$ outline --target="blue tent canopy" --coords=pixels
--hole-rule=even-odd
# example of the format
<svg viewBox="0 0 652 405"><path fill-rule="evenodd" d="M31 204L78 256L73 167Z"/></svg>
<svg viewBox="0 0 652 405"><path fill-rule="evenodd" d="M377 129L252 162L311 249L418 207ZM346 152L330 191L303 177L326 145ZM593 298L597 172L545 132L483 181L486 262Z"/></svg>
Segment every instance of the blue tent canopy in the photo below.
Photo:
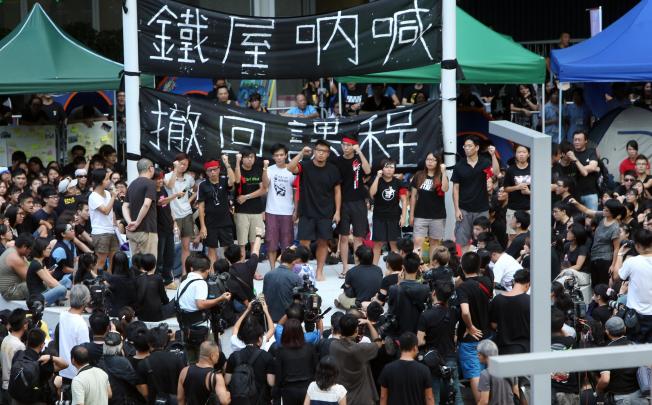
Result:
<svg viewBox="0 0 652 405"><path fill-rule="evenodd" d="M563 49L553 50L551 56L551 68L561 82L632 82L652 80L652 13L652 0L642 0L626 14L597 35L576 45Z"/></svg>

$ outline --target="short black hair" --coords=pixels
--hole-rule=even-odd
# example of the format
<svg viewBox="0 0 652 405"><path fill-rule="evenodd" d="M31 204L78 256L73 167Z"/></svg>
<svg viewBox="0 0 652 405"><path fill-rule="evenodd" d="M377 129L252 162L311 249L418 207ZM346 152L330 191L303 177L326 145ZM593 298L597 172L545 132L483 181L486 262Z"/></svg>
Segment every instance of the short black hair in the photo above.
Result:
<svg viewBox="0 0 652 405"><path fill-rule="evenodd" d="M213 269L215 273L220 274L229 272L230 268L230 264L228 260L224 258L219 258L221 259L216 260L213 265Z"/></svg>
<svg viewBox="0 0 652 405"><path fill-rule="evenodd" d="M248 147L243 147L240 152L242 157L247 157L251 155L256 155L255 151L252 148Z"/></svg>
<svg viewBox="0 0 652 405"><path fill-rule="evenodd" d="M21 162L25 162L27 161L27 157L24 151L19 150L13 152L11 158L12 162L18 161Z"/></svg>
<svg viewBox="0 0 652 405"><path fill-rule="evenodd" d="M303 245L299 245L293 250L295 250L296 258L300 260L299 261L303 263L307 263L309 261L311 253L309 249Z"/></svg>
<svg viewBox="0 0 652 405"><path fill-rule="evenodd" d="M447 302L453 294L454 287L450 280L445 280L441 279L435 281L434 292L439 302Z"/></svg>
<svg viewBox="0 0 652 405"><path fill-rule="evenodd" d="M151 349L162 349L167 345L168 341L167 330L163 330L162 328L154 328L148 330L147 335L147 342Z"/></svg>
<svg viewBox="0 0 652 405"><path fill-rule="evenodd" d="M345 314L339 310L331 315L330 321L331 323L331 328L333 332L339 333L341 332L340 325L340 321L341 319Z"/></svg>
<svg viewBox="0 0 652 405"><path fill-rule="evenodd" d="M325 140L321 139L318 139L315 143L315 148L320 145L325 146L330 150L331 146L331 144Z"/></svg>
<svg viewBox="0 0 652 405"><path fill-rule="evenodd" d="M393 252L389 252L386 256L385 258L385 262L388 267L394 271L400 271L402 270L403 262L403 257L397 253Z"/></svg>
<svg viewBox="0 0 652 405"><path fill-rule="evenodd" d="M514 274L514 283L522 284L526 284L530 283L530 271L527 269L519 269L521 270L517 270Z"/></svg>
<svg viewBox="0 0 652 405"><path fill-rule="evenodd" d="M296 319L300 321L303 321L304 317L304 309L302 305L297 303L293 303L286 309L285 314L286 314L288 319Z"/></svg>
<svg viewBox="0 0 652 405"><path fill-rule="evenodd" d="M634 239L635 243L640 245L646 248L652 246L652 231L649 230L644 228L639 228L634 234Z"/></svg>
<svg viewBox="0 0 652 405"><path fill-rule="evenodd" d="M342 336L347 337L353 336L357 330L358 324L358 318L351 314L346 314L341 317L339 324Z"/></svg>
<svg viewBox="0 0 652 405"><path fill-rule="evenodd" d="M27 311L21 308L15 308L10 314L8 318L8 323L12 331L17 331L21 329L25 325L27 318L26 320Z"/></svg>
<svg viewBox="0 0 652 405"><path fill-rule="evenodd" d="M252 344L256 344L260 338L264 335L265 331L261 324L256 318L251 316L247 316L238 332L237 337L247 345Z"/></svg>
<svg viewBox="0 0 652 405"><path fill-rule="evenodd" d="M519 210L514 213L515 222L520 224L519 228L523 230L527 230L530 225L530 215L527 211Z"/></svg>
<svg viewBox="0 0 652 405"><path fill-rule="evenodd" d="M412 252L405 255L403 262L403 267L407 274L414 274L418 271L421 264L421 257L417 254Z"/></svg>
<svg viewBox="0 0 652 405"><path fill-rule="evenodd" d="M283 251L280 258L281 262L286 264L290 264L295 261L297 257L295 249L291 248L292 247L288 247L283 250Z"/></svg>
<svg viewBox="0 0 652 405"><path fill-rule="evenodd" d="M402 237L397 240L397 247L403 254L407 254L413 252L414 250L414 243L412 239L407 237Z"/></svg>
<svg viewBox="0 0 652 405"><path fill-rule="evenodd" d="M399 338L399 345L401 352L407 352L413 350L417 345L418 341L416 335L412 332L404 332Z"/></svg>
<svg viewBox="0 0 652 405"><path fill-rule="evenodd" d="M231 244L224 249L224 255L225 257L231 264L236 263L240 261L242 257L240 246L239 246L235 244Z"/></svg>
<svg viewBox="0 0 652 405"><path fill-rule="evenodd" d="M375 322L379 320L384 311L383 307L380 303L376 301L373 301L368 305L367 310L367 317L370 321Z"/></svg>
<svg viewBox="0 0 652 405"><path fill-rule="evenodd" d="M190 266L193 271L207 272L210 268L210 260L203 254L199 253L195 253L187 258L190 259Z"/></svg>
<svg viewBox="0 0 652 405"><path fill-rule="evenodd" d="M286 155L288 153L288 149L286 145L281 143L275 143L277 144L273 144L270 149L272 154L275 154L277 151L282 150L283 150Z"/></svg>
<svg viewBox="0 0 652 405"><path fill-rule="evenodd" d="M465 137L463 143L467 142L465 141L470 141L474 143L475 146L479 146L480 144L480 139L478 136L474 135L469 135Z"/></svg>
<svg viewBox="0 0 652 405"><path fill-rule="evenodd" d="M92 333L97 336L105 334L109 329L110 324L110 320L109 316L105 313L100 311L95 311L89 318L89 323Z"/></svg>
<svg viewBox="0 0 652 405"><path fill-rule="evenodd" d="M81 365L88 364L90 360L90 356L87 348L82 344L74 346L71 350L71 359L75 361L76 363Z"/></svg>
<svg viewBox="0 0 652 405"><path fill-rule="evenodd" d="M490 219L485 216L481 216L476 218L475 218L472 224L474 226L479 226L485 229L490 229L491 225Z"/></svg>
<svg viewBox="0 0 652 405"><path fill-rule="evenodd" d="M30 234L26 233L21 233L15 240L15 247L19 248L26 247L32 247L34 242L34 238Z"/></svg>
<svg viewBox="0 0 652 405"><path fill-rule="evenodd" d="M93 185L97 186L103 182L108 172L105 168L101 168L99 169L95 169L91 171L90 175L90 179Z"/></svg>
<svg viewBox="0 0 652 405"><path fill-rule="evenodd" d="M480 268L480 259L479 255L475 252L467 252L462 255L460 265L461 263L462 271L466 274L471 274L478 273Z"/></svg>
<svg viewBox="0 0 652 405"><path fill-rule="evenodd" d="M551 309L551 332L559 332L562 330L565 320L565 315L563 311L553 306Z"/></svg>
<svg viewBox="0 0 652 405"><path fill-rule="evenodd" d="M503 253L504 249L500 243L496 241L491 241L486 244L485 249L491 253Z"/></svg>
<svg viewBox="0 0 652 405"><path fill-rule="evenodd" d="M367 246L363 244L362 243L355 251L355 255L358 259L360 264L363 265L369 265L373 264L373 259L374 257L372 249Z"/></svg>
<svg viewBox="0 0 652 405"><path fill-rule="evenodd" d="M148 272L156 268L157 263L157 259L156 258L153 254L149 253L146 253L141 257L140 266L144 271Z"/></svg>
<svg viewBox="0 0 652 405"><path fill-rule="evenodd" d="M45 343L46 335L44 331L39 328L33 328L27 332L27 340L26 338L27 347L34 349L38 348L40 346Z"/></svg>

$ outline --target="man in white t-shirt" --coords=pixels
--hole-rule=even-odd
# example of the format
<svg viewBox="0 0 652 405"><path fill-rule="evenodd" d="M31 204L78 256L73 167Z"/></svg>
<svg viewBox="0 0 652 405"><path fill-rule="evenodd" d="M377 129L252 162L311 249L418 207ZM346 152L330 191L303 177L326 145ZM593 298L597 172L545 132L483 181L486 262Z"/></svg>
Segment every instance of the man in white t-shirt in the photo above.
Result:
<svg viewBox="0 0 652 405"><path fill-rule="evenodd" d="M77 371L71 362L71 351L73 347L90 341L89 328L82 316L84 309L90 301L90 293L87 287L82 284L77 284L72 287L70 291L70 310L61 313L58 325L58 335L59 355L71 366L60 371L60 376L71 380L77 375Z"/></svg>
<svg viewBox="0 0 652 405"><path fill-rule="evenodd" d="M192 194L195 183L194 177L186 173L189 166L189 157L184 153L177 154L173 163L174 169L165 175L164 180L165 188L169 195L183 193L183 195L174 199L170 202L170 207L178 229L182 248L181 258L182 268L190 252L190 240L195 236L193 214L191 205L196 197L196 193Z"/></svg>
<svg viewBox="0 0 652 405"><path fill-rule="evenodd" d="M630 249L624 244L618 252L616 267L620 269L616 274L612 274L615 280L621 279L628 282L627 299L626 306L633 309L637 312L640 329L637 336L631 336L631 340L641 343L652 343L652 231L647 229L639 229L634 234L635 248L639 255L627 258L622 264L623 257Z"/></svg>
<svg viewBox="0 0 652 405"><path fill-rule="evenodd" d="M278 247L282 250L291 245L294 239L294 220L296 216L293 187L296 176L287 169L288 148L280 143L272 146L272 153L275 164L263 172L263 181L268 191L265 211L266 227L265 237L271 269L275 269Z"/></svg>
<svg viewBox="0 0 652 405"><path fill-rule="evenodd" d="M90 360L90 356L86 347L79 345L75 345L69 354L72 360L73 365L78 371L71 384L72 398L72 404L107 404L112 395L112 391L110 385L108 375L105 371L98 367L94 367L89 364Z"/></svg>
<svg viewBox="0 0 652 405"><path fill-rule="evenodd" d="M15 353L21 350L25 350L25 346L21 339L26 332L28 325L26 317L26 311L22 309L14 309L9 316L8 321L10 330L8 335L3 339L0 351L0 364L2 368L2 393L0 400L9 398L7 393L12 362Z"/></svg>
<svg viewBox="0 0 652 405"><path fill-rule="evenodd" d="M89 195L88 204L90 212L91 229L91 235L93 243L94 251L97 256L97 268L102 270L108 257L109 261L109 268L110 270L114 253L118 251L119 247L119 243L115 233L115 228L113 208L116 197L116 193L114 189L106 190L111 184L109 172L105 169L96 169L91 172L91 179L94 185L93 192Z"/></svg>
<svg viewBox="0 0 652 405"><path fill-rule="evenodd" d="M521 264L509 254L505 253L501 245L497 241L492 241L487 244L486 248L491 254L491 262L493 263L494 283L499 289L503 289L507 291L511 291L513 286L514 273L522 268Z"/></svg>

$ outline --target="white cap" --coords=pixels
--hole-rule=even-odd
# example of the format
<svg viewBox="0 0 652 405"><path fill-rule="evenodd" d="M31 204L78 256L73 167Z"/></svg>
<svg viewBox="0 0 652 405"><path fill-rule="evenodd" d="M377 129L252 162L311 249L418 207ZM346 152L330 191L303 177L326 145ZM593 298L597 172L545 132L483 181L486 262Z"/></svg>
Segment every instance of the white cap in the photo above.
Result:
<svg viewBox="0 0 652 405"><path fill-rule="evenodd" d="M69 188L76 187L77 185L77 181L76 179L72 179L72 180L68 177L67 177L60 181L58 185L58 189L59 193L65 193Z"/></svg>
<svg viewBox="0 0 652 405"><path fill-rule="evenodd" d="M86 176L87 174L87 170L85 169L76 169L74 175L75 173L75 177L82 176Z"/></svg>

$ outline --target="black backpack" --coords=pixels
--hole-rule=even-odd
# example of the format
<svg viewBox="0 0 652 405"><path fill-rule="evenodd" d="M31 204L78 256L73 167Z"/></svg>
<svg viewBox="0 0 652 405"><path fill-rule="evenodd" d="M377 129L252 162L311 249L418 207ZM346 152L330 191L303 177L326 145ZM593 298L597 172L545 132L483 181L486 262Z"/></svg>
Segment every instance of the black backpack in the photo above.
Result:
<svg viewBox="0 0 652 405"><path fill-rule="evenodd" d="M243 352L241 351L234 353L233 356L236 356L237 364L233 371L228 388L232 398L250 399L250 403L256 403L258 396L258 392L253 365L263 350L258 349L250 355L249 359L245 361L242 360Z"/></svg>
<svg viewBox="0 0 652 405"><path fill-rule="evenodd" d="M40 366L38 362L31 359L26 356L26 352L23 350L16 353L13 359L10 373L8 390L11 398L24 403L31 403L40 401L42 391L40 385Z"/></svg>

